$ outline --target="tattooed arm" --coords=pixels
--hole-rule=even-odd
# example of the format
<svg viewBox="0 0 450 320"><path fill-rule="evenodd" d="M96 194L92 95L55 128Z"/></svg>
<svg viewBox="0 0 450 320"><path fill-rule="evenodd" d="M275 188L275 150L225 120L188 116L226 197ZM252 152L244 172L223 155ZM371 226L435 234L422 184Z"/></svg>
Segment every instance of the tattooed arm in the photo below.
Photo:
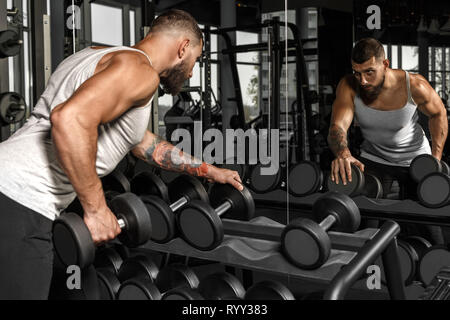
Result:
<svg viewBox="0 0 450 320"><path fill-rule="evenodd" d="M350 84L351 79L350 76L341 80L338 85L336 95L336 100L334 101L331 118L328 139L328 145L336 157L331 164L331 179L337 183L339 183L339 173L345 185L347 180L351 181L351 164L354 163L362 170L364 170L364 165L352 156L348 147L347 134L348 129L350 126L354 116L354 106L353 102L354 92Z"/></svg>
<svg viewBox="0 0 450 320"><path fill-rule="evenodd" d="M418 74L411 74L411 91L413 99L417 104L420 111L429 117L429 128L432 140L432 155L438 159L441 159L444 146L448 132L448 127L447 112L443 103L439 96L424 77Z"/></svg>
<svg viewBox="0 0 450 320"><path fill-rule="evenodd" d="M178 172L186 173L191 175L208 179L209 181L221 183L229 183L238 189L242 191L242 183L238 173L234 171L219 168L201 161L182 151L153 133L147 131L141 143L132 150L133 155L142 160L160 167L167 170Z"/></svg>

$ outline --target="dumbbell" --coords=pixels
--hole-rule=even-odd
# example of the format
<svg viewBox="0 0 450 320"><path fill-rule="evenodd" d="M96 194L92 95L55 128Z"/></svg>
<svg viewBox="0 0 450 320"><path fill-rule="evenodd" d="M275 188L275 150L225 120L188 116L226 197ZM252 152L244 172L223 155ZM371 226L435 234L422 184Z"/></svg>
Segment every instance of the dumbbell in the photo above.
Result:
<svg viewBox="0 0 450 320"><path fill-rule="evenodd" d="M305 196L313 193L318 192L322 189L323 181L323 173L318 164L312 161L304 160L290 166L288 175L286 179L286 166L281 166L275 175L263 175L261 169L265 166L261 164L254 166L249 179L247 183L252 190L257 193L264 193L278 189L287 190L291 195L298 196Z"/></svg>
<svg viewBox="0 0 450 320"><path fill-rule="evenodd" d="M222 243L224 236L224 229L221 216L225 216L229 219L240 219L249 220L254 216L255 206L253 199L247 187L240 191L228 184L215 184L211 189L209 194L210 204L199 200L193 200L177 213L177 221L178 229L183 239L192 246L200 250L212 250Z"/></svg>
<svg viewBox="0 0 450 320"><path fill-rule="evenodd" d="M95 253L95 246L90 233L81 216L73 212L69 212L62 215L54 221L52 230L53 236L53 242L56 252L63 264L68 265L77 265L81 268L88 266L94 261ZM152 229L150 216L145 205L139 197L131 193L124 193L113 198L110 203L111 211L116 215L119 225L122 230L118 237L121 243L129 247L135 247L147 242L150 238Z"/></svg>
<svg viewBox="0 0 450 320"><path fill-rule="evenodd" d="M346 185L343 184L341 177L339 173L339 182L338 184L334 181L331 180L331 176L330 174L327 180L327 189L330 191L334 191L348 195L352 197L360 195L364 195L369 198L377 199L382 197L383 193L383 188L381 183L379 179L375 176L369 173L364 173L355 165L351 163L351 173L352 181L347 181Z"/></svg>
<svg viewBox="0 0 450 320"><path fill-rule="evenodd" d="M332 230L351 233L356 232L360 224L360 212L354 201L348 196L342 193L329 191L317 199L314 203L312 208L312 212L316 219L321 220L320 224L305 218L297 218L287 225L283 230L281 237L281 247L284 254L289 261L298 267L304 269L314 269L320 267L328 260L331 250L331 242L327 231Z"/></svg>
<svg viewBox="0 0 450 320"><path fill-rule="evenodd" d="M131 192L139 196L154 195L159 197L166 202L169 202L169 192L166 184L162 180L162 179L155 174L151 172L147 171L142 171L133 177L130 182L130 186Z"/></svg>
<svg viewBox="0 0 450 320"><path fill-rule="evenodd" d="M164 300L239 300L244 298L245 290L241 282L236 277L229 273L223 272L217 272L209 275L203 279L201 281L196 289L191 287L184 287L180 286L172 289L165 293L162 298Z"/></svg>
<svg viewBox="0 0 450 320"><path fill-rule="evenodd" d="M411 284L405 287L405 294L406 300L418 300L422 298L425 292L425 289L422 283L418 281L413 281Z"/></svg>
<svg viewBox="0 0 450 320"><path fill-rule="evenodd" d="M20 51L22 43L23 45L23 40L19 39L19 34L14 31L10 30L0 31L0 58L5 58L17 55Z"/></svg>
<svg viewBox="0 0 450 320"><path fill-rule="evenodd" d="M418 276L420 281L426 286L428 286L443 267L450 266L450 252L447 246L443 245L434 245L427 249L424 253L422 257L419 262Z"/></svg>
<svg viewBox="0 0 450 320"><path fill-rule="evenodd" d="M123 282L118 291L117 296L118 300L161 300L163 293L177 287L196 288L199 282L198 277L192 269L182 264L171 264L160 270L156 276L136 276Z"/></svg>
<svg viewBox="0 0 450 320"><path fill-rule="evenodd" d="M248 288L245 294L244 300L296 300L293 294L286 286L279 282L270 280L266 280L257 283Z"/></svg>
<svg viewBox="0 0 450 320"><path fill-rule="evenodd" d="M426 176L431 173L441 172L446 175L450 175L450 168L447 163L439 160L433 156L429 154L422 154L415 157L412 161L410 165L409 170L410 175L414 181L418 183Z"/></svg>
<svg viewBox="0 0 450 320"><path fill-rule="evenodd" d="M26 112L26 103L23 97L19 94L15 92L8 92L0 94L0 120L5 124L10 124L17 123L23 120L25 116Z"/></svg>
<svg viewBox="0 0 450 320"><path fill-rule="evenodd" d="M437 208L445 206L450 203L450 176L442 172L432 172L423 177L418 184L417 189L417 194L419 202L423 205L430 208Z"/></svg>
<svg viewBox="0 0 450 320"><path fill-rule="evenodd" d="M166 243L175 237L177 231L175 217L178 210L193 200L197 199L205 202L209 202L208 193L200 181L194 177L187 175L180 175L171 182L168 187L168 191L169 197L172 202L170 205L161 198L159 194L168 192L163 190L159 187L162 182L159 177L152 174L150 175L146 174L138 179L144 185L147 192L158 190L156 195L149 194L140 196L146 205L150 214L153 227L153 231L151 240L157 243ZM144 192L143 188L138 188L135 183L135 178L132 182L133 189L141 189L140 193Z"/></svg>

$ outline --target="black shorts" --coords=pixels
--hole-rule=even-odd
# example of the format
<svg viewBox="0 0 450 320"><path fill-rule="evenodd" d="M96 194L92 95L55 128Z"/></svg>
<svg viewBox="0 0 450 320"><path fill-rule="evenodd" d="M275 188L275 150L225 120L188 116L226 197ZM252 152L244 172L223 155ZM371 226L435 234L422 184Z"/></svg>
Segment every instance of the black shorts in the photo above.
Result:
<svg viewBox="0 0 450 320"><path fill-rule="evenodd" d="M0 299L17 300L43 300L48 298L53 268L53 251L51 231L52 231L52 221L40 214L32 210L25 207L0 193Z"/></svg>

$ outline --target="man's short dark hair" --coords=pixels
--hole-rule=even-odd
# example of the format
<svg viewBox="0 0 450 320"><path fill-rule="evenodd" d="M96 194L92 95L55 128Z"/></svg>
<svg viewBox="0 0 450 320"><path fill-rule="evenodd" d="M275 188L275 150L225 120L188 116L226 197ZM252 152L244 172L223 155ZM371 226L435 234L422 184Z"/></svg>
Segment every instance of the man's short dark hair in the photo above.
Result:
<svg viewBox="0 0 450 320"><path fill-rule="evenodd" d="M203 36L197 22L190 14L185 11L177 9L171 9L165 12L164 12L157 17L153 22L150 31L151 33L155 33L167 30L174 29L181 32L187 32L191 33L193 37L194 45L198 45Z"/></svg>
<svg viewBox="0 0 450 320"><path fill-rule="evenodd" d="M377 59L384 59L385 55L384 49L382 44L377 40L373 38L363 38L356 43L352 51L351 60L357 64L361 64L367 61L373 57Z"/></svg>

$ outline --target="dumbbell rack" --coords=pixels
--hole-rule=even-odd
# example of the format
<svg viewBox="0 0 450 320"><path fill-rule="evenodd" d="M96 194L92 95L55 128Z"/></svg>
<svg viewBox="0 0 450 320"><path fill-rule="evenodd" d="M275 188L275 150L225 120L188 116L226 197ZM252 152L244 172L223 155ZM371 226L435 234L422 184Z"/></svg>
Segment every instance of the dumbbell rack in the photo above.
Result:
<svg viewBox="0 0 450 320"><path fill-rule="evenodd" d="M352 234L329 232L333 248L329 259L323 266L315 270L302 270L289 263L280 252L280 241L274 236L276 227L279 223L265 217L258 217L250 221L226 221L236 234L226 234L221 245L210 251L203 251L193 248L180 238L176 238L165 244L159 244L149 241L141 248L218 262L227 265L250 270L272 273L329 284L323 299L339 300L344 298L347 292L365 273L368 266L372 264L378 256L382 256L389 293L392 299L405 299L404 289L400 274L400 264L398 258L396 236L400 231L399 225L392 221L385 222L380 229L365 229ZM249 238L244 236L245 232L251 229L253 233L266 235L266 239Z"/></svg>
<svg viewBox="0 0 450 320"><path fill-rule="evenodd" d="M364 218L373 218L382 220L391 219L396 221L420 223L433 224L443 226L450 226L450 205L439 208L428 208L415 201L411 200L371 199L364 196L357 196L352 198L360 210L361 214ZM252 193L256 204L266 207L279 208L286 208L286 192L281 190L276 190L263 195ZM314 202L323 194L321 193L315 193L310 195L302 197L297 197L289 195L290 207L295 212L291 212L291 218L296 218L298 215L298 211L310 211Z"/></svg>

